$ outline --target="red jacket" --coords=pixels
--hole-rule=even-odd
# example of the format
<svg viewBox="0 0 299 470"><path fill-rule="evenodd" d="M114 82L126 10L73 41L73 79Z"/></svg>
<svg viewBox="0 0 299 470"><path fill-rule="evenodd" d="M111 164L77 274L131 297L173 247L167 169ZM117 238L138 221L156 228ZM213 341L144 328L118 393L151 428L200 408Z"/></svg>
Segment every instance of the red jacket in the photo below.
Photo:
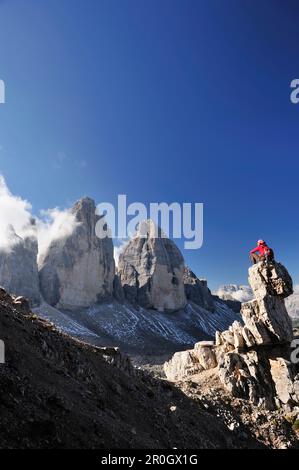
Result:
<svg viewBox="0 0 299 470"><path fill-rule="evenodd" d="M260 245L254 248L254 249L250 251L250 254L252 254L258 251L260 256L264 256L268 254L270 254L270 248L266 245Z"/></svg>

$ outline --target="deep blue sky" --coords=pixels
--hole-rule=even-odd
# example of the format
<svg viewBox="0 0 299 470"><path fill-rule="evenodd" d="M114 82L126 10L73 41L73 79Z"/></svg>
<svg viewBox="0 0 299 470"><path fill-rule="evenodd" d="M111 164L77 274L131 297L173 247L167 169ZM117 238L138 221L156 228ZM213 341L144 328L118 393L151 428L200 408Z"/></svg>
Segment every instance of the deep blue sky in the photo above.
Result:
<svg viewBox="0 0 299 470"><path fill-rule="evenodd" d="M86 193L100 201L115 202L117 194L127 194L129 201L205 202L205 246L198 251L184 251L185 258L198 275L207 277L212 288L221 283L247 282L248 252L259 237L265 238L277 252L277 258L287 264L297 283L299 279L298 250L299 246L298 191L299 106L290 103L290 80L299 77L299 1L282 0L84 0L0 0L0 78L6 81L8 103L0 106L0 170L5 176L12 191L30 200L36 213L41 208L67 205Z"/></svg>

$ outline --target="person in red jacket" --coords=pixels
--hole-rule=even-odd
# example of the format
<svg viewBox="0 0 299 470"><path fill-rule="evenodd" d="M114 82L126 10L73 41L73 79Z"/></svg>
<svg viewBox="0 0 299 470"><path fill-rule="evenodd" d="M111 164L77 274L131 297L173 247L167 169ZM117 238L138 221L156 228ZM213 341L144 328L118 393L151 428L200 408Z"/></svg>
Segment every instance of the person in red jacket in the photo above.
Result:
<svg viewBox="0 0 299 470"><path fill-rule="evenodd" d="M272 249L268 246L264 240L258 240L257 245L257 247L250 251L250 255L251 261L255 264L261 261L270 261L274 260L274 253Z"/></svg>

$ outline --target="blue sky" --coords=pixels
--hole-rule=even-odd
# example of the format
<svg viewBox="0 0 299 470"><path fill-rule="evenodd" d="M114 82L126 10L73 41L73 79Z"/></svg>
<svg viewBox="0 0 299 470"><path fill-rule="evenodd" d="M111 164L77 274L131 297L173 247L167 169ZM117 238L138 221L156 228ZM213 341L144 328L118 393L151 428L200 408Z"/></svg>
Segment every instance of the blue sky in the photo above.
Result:
<svg viewBox="0 0 299 470"><path fill-rule="evenodd" d="M12 191L30 200L36 213L43 208L68 205L83 195L89 195L99 202L106 201L115 203L118 194L127 194L129 202L203 202L205 206L204 247L197 251L183 251L186 260L199 276L207 277L212 288L223 283L247 282L248 252L259 238L265 238L277 253L277 258L286 264L297 282L299 282L298 160L299 134L299 105L290 104L290 85L292 79L299 78L299 2L284 0L211 0L207 1L147 0L0 0L0 78L6 82L6 105L0 105L0 169Z"/></svg>

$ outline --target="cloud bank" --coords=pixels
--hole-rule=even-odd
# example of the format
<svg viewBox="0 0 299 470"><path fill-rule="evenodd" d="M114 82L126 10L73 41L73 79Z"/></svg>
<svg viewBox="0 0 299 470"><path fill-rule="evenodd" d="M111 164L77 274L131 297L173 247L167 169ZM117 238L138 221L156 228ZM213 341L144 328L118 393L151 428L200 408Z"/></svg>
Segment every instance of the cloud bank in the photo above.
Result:
<svg viewBox="0 0 299 470"><path fill-rule="evenodd" d="M225 300L236 300L242 303L247 302L253 299L253 294L251 288L248 286L243 286L235 285L231 284L231 285L222 286L214 293L217 295L221 298Z"/></svg>
<svg viewBox="0 0 299 470"><path fill-rule="evenodd" d="M7 186L4 177L0 175L0 250L10 250L14 244L20 242L18 237L25 238L31 236L36 236L36 228L34 225L34 221L31 214L32 208L31 204L27 201L17 196L12 195ZM17 236L13 236L13 230Z"/></svg>
<svg viewBox="0 0 299 470"><path fill-rule="evenodd" d="M45 253L48 247L52 241L65 238L72 233L77 224L74 215L68 210L61 210L57 208L48 210L44 210L40 212L39 216L33 217L31 204L27 201L18 196L13 195L9 190L5 181L4 177L0 174L0 250L5 251L10 251L15 244L28 237L34 237L38 239L39 252L39 256Z"/></svg>
<svg viewBox="0 0 299 470"><path fill-rule="evenodd" d="M116 267L118 267L119 261L119 257L122 252L127 244L128 242L128 240L120 240L122 241L117 240L116 243L118 243L118 245L114 245L114 258Z"/></svg>
<svg viewBox="0 0 299 470"><path fill-rule="evenodd" d="M37 220L38 245L39 257L45 254L48 248L52 241L63 239L67 237L72 234L75 228L79 224L76 220L74 215L68 210L60 210L58 207L53 209L45 210L41 211L40 216Z"/></svg>

